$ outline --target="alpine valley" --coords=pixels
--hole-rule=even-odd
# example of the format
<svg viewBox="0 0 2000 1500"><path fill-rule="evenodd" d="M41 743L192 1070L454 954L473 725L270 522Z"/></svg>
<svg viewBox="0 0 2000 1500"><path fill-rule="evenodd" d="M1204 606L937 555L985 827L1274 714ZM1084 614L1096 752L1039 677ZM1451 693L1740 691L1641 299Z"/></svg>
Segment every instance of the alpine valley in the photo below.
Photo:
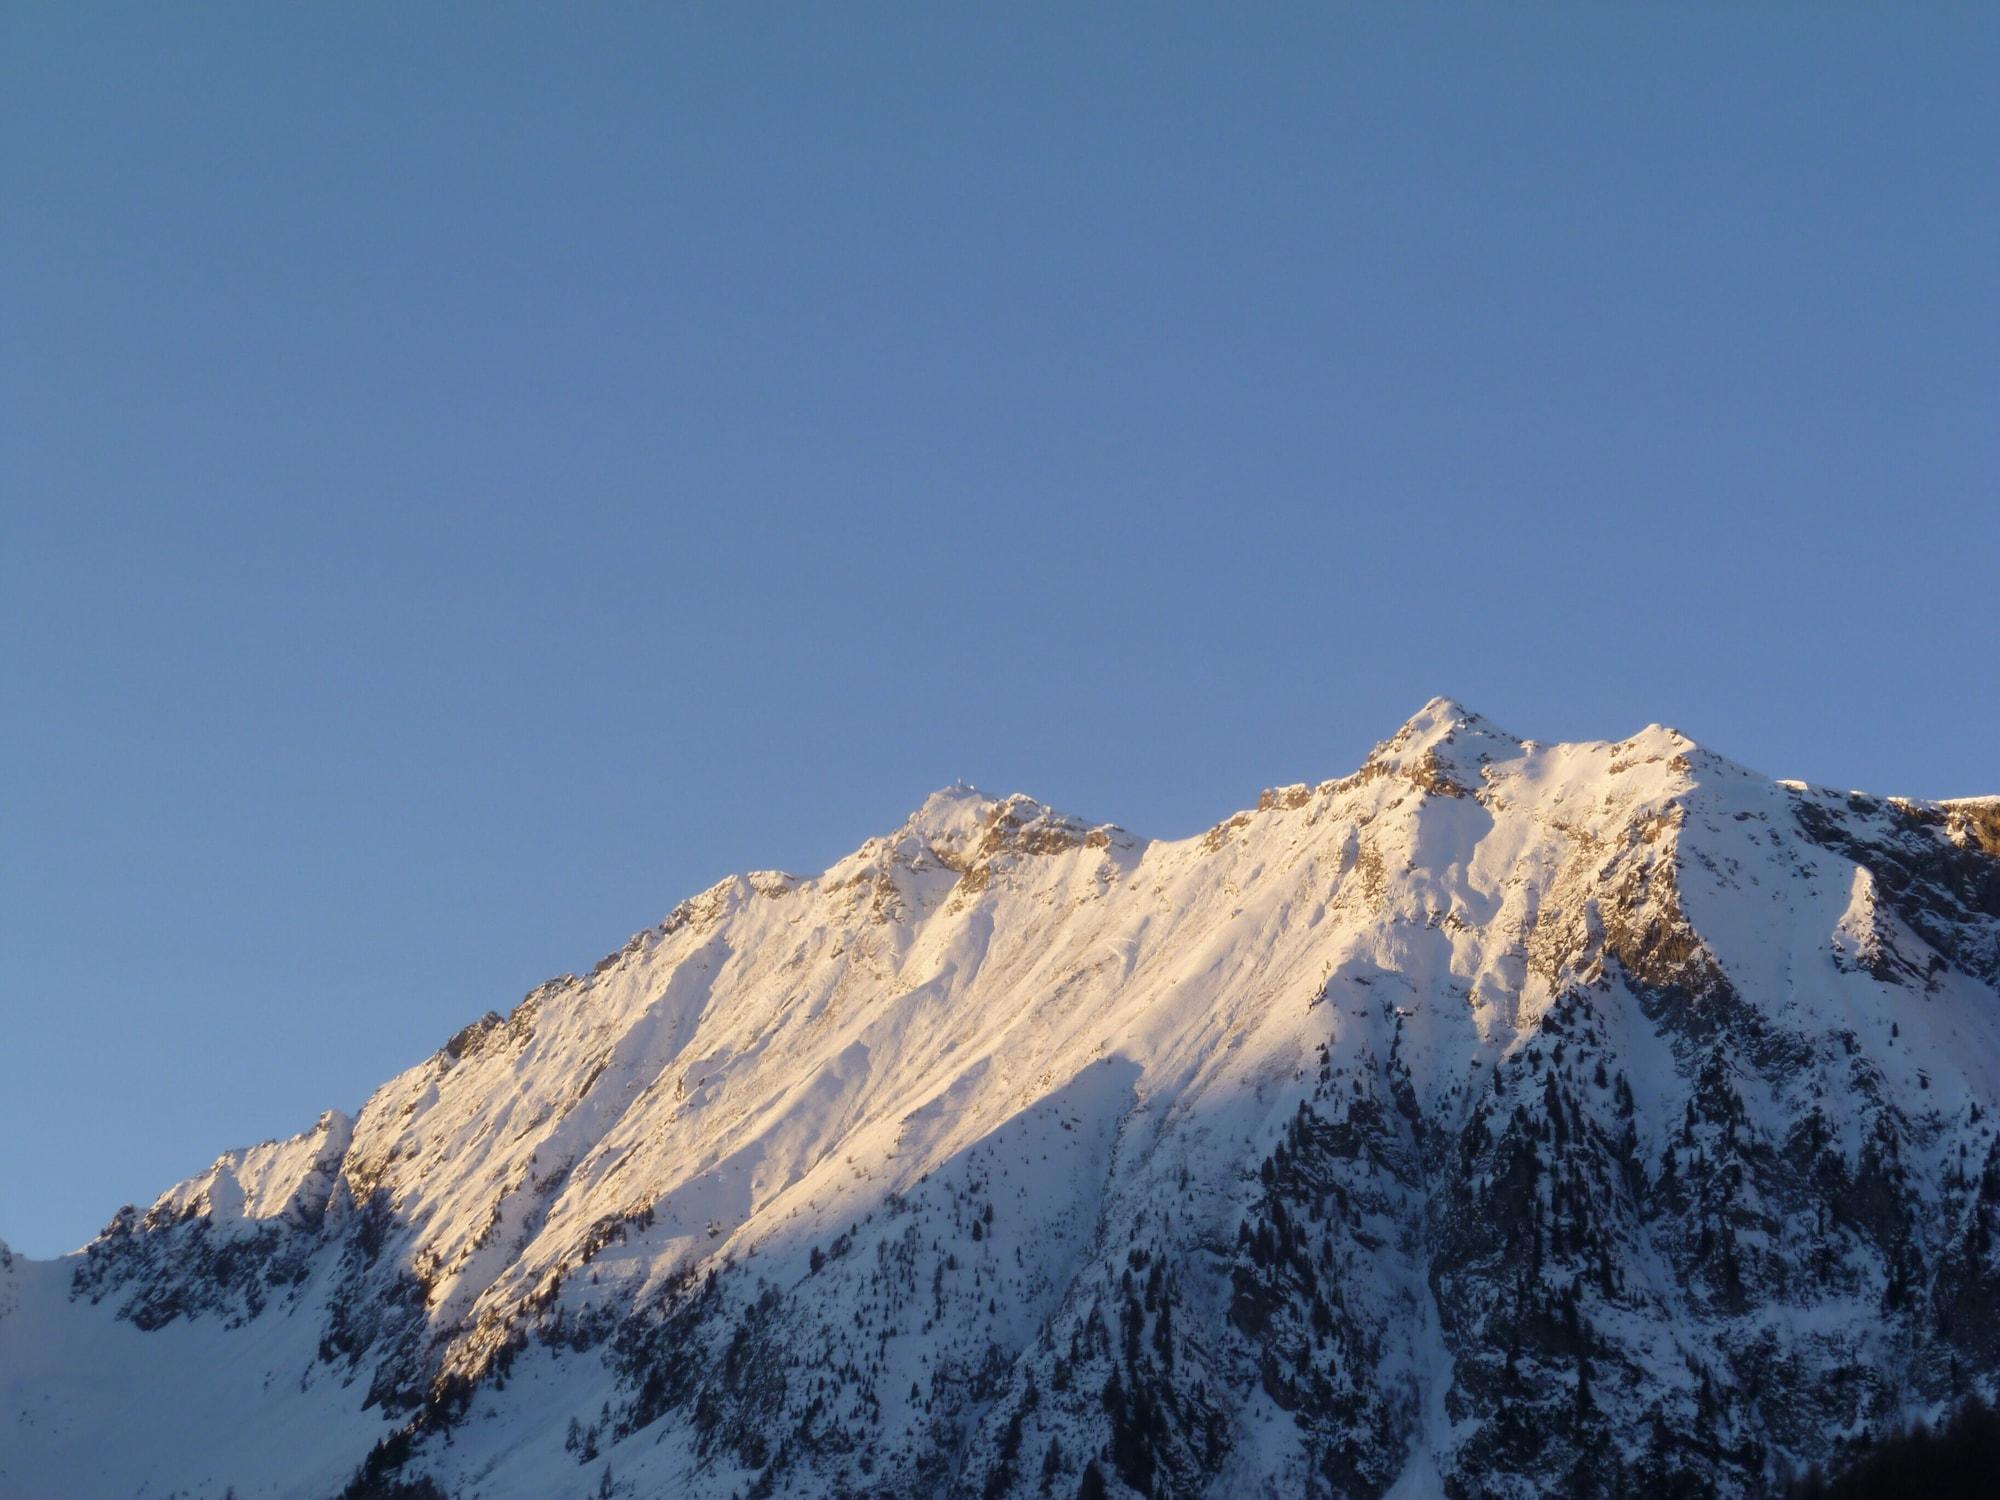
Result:
<svg viewBox="0 0 2000 1500"><path fill-rule="evenodd" d="M289 1139L232 1152L55 1262L0 1253L0 1496L55 1497L930 1497L1766 1495L1812 1463L1837 1469L1913 1418L1934 1418L2000 1382L2000 799L1926 803L1768 780L1656 725L1620 743L1538 744L1435 699L1345 778L1277 789L1195 838L1154 842L1016 797L952 788L815 879L764 871L722 881L583 975L565 975L473 1023L366 1101Z"/></svg>

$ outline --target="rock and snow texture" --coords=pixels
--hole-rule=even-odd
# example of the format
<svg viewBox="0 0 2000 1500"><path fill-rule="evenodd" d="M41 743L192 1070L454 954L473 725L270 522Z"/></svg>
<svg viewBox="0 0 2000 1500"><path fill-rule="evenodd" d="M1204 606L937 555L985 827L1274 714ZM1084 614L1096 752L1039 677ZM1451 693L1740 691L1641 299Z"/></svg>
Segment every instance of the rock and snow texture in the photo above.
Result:
<svg viewBox="0 0 2000 1500"><path fill-rule="evenodd" d="M331 1496L342 1491L502 1496L872 1496L1273 1495L1755 1494L2000 1378L2000 802L1910 803L1766 780L1658 726L1618 743L1537 745L1437 699L1344 779L1278 789L1194 839L1158 841L956 787L815 879L756 872L696 896L585 977L564 976L460 1031L433 1057L295 1139L233 1153L58 1263L0 1254L0 1495Z"/></svg>

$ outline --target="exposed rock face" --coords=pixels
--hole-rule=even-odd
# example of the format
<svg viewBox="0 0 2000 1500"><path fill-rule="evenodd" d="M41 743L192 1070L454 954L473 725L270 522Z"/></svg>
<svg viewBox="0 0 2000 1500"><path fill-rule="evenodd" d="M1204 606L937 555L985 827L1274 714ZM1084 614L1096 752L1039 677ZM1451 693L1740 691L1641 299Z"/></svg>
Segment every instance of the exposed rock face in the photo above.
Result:
<svg viewBox="0 0 2000 1500"><path fill-rule="evenodd" d="M0 1492L159 1493L330 1496L366 1461L371 1484L430 1481L450 1495L1076 1495L1088 1469L1114 1495L1755 1494L2000 1379L2000 812L2000 803L1881 800L1765 780L1657 726L1618 744L1532 745L1438 699L1343 780L1279 789L1195 839L1158 843L959 787L814 880L764 872L718 884L581 978L556 979L302 1138L230 1155L60 1264L0 1257Z"/></svg>

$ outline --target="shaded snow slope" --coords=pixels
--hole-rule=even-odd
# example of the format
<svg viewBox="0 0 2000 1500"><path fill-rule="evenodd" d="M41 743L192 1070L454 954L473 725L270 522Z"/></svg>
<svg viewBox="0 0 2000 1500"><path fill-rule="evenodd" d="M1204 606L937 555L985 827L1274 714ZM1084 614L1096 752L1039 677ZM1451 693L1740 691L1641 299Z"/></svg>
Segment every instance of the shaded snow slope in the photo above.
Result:
<svg viewBox="0 0 2000 1500"><path fill-rule="evenodd" d="M815 879L765 872L722 881L585 975L557 978L302 1137L229 1155L62 1263L0 1262L0 1493L332 1495L361 1467L462 1495L1074 1494L1092 1464L1114 1494L1542 1494L1552 1485L1751 1493L2000 1374L1994 1106L2000 1102L2000 803L1887 801L1767 780L1655 725L1620 743L1525 743L1440 698L1343 779L1278 789L1194 839L1152 842L1018 798L953 787Z"/></svg>

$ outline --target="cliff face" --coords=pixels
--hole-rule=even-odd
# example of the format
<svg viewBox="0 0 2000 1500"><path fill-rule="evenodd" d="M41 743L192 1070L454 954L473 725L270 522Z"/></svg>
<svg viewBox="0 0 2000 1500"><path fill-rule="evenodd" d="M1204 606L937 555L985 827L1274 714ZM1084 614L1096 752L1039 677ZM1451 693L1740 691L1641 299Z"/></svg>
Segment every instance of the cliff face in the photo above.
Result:
<svg viewBox="0 0 2000 1500"><path fill-rule="evenodd" d="M1657 726L1620 743L1536 746L1438 699L1343 780L1280 789L1196 839L1152 843L1018 799L952 789L815 880L764 872L723 882L584 976L556 979L302 1138L231 1155L59 1264L0 1259L0 1492L332 1495L363 1466L374 1491L428 1480L450 1495L1052 1494L1331 1495L1753 1494L1999 1379L2000 804L1885 801L1765 780Z"/></svg>

